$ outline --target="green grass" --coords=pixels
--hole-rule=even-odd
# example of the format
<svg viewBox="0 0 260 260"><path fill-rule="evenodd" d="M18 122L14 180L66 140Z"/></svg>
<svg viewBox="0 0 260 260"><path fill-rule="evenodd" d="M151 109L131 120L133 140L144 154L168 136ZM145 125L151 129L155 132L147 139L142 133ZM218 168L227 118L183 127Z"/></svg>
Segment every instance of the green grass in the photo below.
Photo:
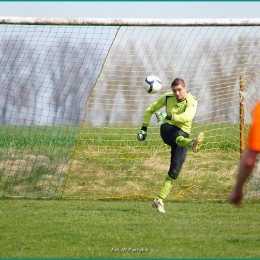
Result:
<svg viewBox="0 0 260 260"><path fill-rule="evenodd" d="M162 143L158 126L151 126L148 130L148 139L144 142L137 142L136 135L140 127L91 127L53 126L2 126L0 130L0 187L1 197L36 198L75 198L85 199L108 198L136 196L154 197L160 188L164 177L168 170L170 155L170 148ZM201 148L200 153L196 154L189 152L181 173L173 188L174 192L169 195L176 200L205 200L224 201L227 193L233 185L235 171L239 158L239 130L238 125L217 124L195 125L191 136L195 136L202 130L205 134L205 140ZM259 189L259 177L252 189L253 193Z"/></svg>
<svg viewBox="0 0 260 260"><path fill-rule="evenodd" d="M75 147L76 143L77 143L80 131L80 127L73 127L57 126L53 127L49 126L34 126L30 127L26 126L1 126L0 133L0 148L4 148L7 147L11 148L13 147L17 148L44 147L60 147L64 148Z"/></svg>
<svg viewBox="0 0 260 260"><path fill-rule="evenodd" d="M37 147L41 148L45 147L52 148L58 148L59 147L64 149L73 147L77 144L81 129L80 126L72 127L74 126L11 126L2 126L0 130L0 148L22 148ZM81 145L93 145L101 147L114 147L118 148L125 147L135 147L139 146L151 148L160 147L162 143L159 133L159 126L153 126L149 127L147 141L139 143L136 138L137 133L140 127L131 127L123 126L121 127L84 127L82 130L82 137L79 143ZM239 125L229 125L222 123L215 123L217 124L199 125L194 125L193 129L192 136L196 136L198 132L204 131L205 135L205 144L201 149L217 149L239 151ZM244 127L247 133L248 126Z"/></svg>
<svg viewBox="0 0 260 260"><path fill-rule="evenodd" d="M165 174L168 170L169 150L161 141L158 127L149 127L148 138L145 142L139 142L135 139L138 128L84 127L79 143L80 127L15 127L0 127L0 190L3 197L52 198L47 200L13 199L0 199L0 258L7 258L222 258L260 258L260 225L259 218L260 206L258 197L259 179L256 175L252 190L252 196L246 200L242 208L236 208L226 203L226 195L233 186L235 170L239 155L239 126L218 124L211 125L194 126L193 137L200 131L204 132L206 137L200 153L188 155L180 176L175 182L173 189L166 202L166 214L158 214L151 206L152 199L159 191ZM75 156L64 194L63 200L51 200L60 197L75 149ZM84 200L66 200L66 198L84 198ZM117 199L125 194L125 200ZM94 200L101 197L104 200Z"/></svg>
<svg viewBox="0 0 260 260"><path fill-rule="evenodd" d="M151 206L151 201L112 201L30 200L0 200L0 212L1 216L0 229L0 258L260 258L260 224L259 217L260 207L259 203L248 202L239 208L223 203L178 203L170 201L165 202L166 214L159 214Z"/></svg>

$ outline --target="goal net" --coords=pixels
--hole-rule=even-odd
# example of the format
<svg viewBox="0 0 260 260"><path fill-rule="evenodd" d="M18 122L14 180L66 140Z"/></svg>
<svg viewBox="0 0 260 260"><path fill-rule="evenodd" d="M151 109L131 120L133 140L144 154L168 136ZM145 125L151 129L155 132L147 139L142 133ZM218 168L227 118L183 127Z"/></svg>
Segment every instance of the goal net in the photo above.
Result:
<svg viewBox="0 0 260 260"><path fill-rule="evenodd" d="M170 164L170 147L163 143L159 135L160 124L153 115L149 126L147 139L143 142L139 142L136 137L142 123L142 119L145 109L162 94L171 91L170 84L177 77L184 79L190 92L197 97L198 107L190 137L195 137L200 131L204 132L205 138L199 154L189 151L181 172L167 200L225 201L228 193L234 185L238 163L241 155L246 146L248 129L251 121L251 112L260 95L259 61L260 57L260 20L162 20L17 18L0 17L0 82L1 86L0 105L0 144L1 148L0 169L0 193L2 197L85 199L150 199L158 195ZM160 92L152 95L145 92L142 86L145 77L152 74L158 76L162 81L163 86ZM246 198L259 198L260 177L257 168L247 186Z"/></svg>

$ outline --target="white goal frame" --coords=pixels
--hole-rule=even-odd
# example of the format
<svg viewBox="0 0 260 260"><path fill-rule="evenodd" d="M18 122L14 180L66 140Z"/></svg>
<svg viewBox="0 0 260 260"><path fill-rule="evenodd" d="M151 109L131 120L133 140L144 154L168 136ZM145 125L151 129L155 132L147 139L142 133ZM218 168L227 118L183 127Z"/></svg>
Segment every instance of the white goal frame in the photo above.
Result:
<svg viewBox="0 0 260 260"><path fill-rule="evenodd" d="M260 19L197 19L132 19L110 18L55 18L33 17L0 17L0 24L27 24L42 25L46 24L51 25L103 25L126 26L130 25L135 26L239 26L256 26L260 25Z"/></svg>

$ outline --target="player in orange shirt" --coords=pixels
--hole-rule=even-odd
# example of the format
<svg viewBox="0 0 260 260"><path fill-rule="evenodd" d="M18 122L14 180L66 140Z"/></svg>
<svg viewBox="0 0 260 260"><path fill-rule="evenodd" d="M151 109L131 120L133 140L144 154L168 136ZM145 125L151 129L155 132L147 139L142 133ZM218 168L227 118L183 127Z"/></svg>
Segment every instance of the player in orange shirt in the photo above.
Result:
<svg viewBox="0 0 260 260"><path fill-rule="evenodd" d="M243 195L243 188L248 178L249 178L253 171L257 157L260 152L260 101L258 101L253 112L252 124L251 125L248 138L248 146L241 160L238 171L237 180L233 190L229 195L228 199L230 203L232 203L238 206L242 203Z"/></svg>

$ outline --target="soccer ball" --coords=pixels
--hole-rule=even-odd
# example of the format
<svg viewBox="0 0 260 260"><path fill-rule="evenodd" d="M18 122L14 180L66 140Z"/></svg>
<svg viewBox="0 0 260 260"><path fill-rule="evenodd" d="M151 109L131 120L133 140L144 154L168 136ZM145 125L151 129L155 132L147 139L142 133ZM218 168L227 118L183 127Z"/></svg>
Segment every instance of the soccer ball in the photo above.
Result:
<svg viewBox="0 0 260 260"><path fill-rule="evenodd" d="M146 92L148 92L150 94L154 94L161 90L162 85L161 82L160 78L156 76L152 75L151 75L147 77L146 78L143 83L143 86Z"/></svg>

